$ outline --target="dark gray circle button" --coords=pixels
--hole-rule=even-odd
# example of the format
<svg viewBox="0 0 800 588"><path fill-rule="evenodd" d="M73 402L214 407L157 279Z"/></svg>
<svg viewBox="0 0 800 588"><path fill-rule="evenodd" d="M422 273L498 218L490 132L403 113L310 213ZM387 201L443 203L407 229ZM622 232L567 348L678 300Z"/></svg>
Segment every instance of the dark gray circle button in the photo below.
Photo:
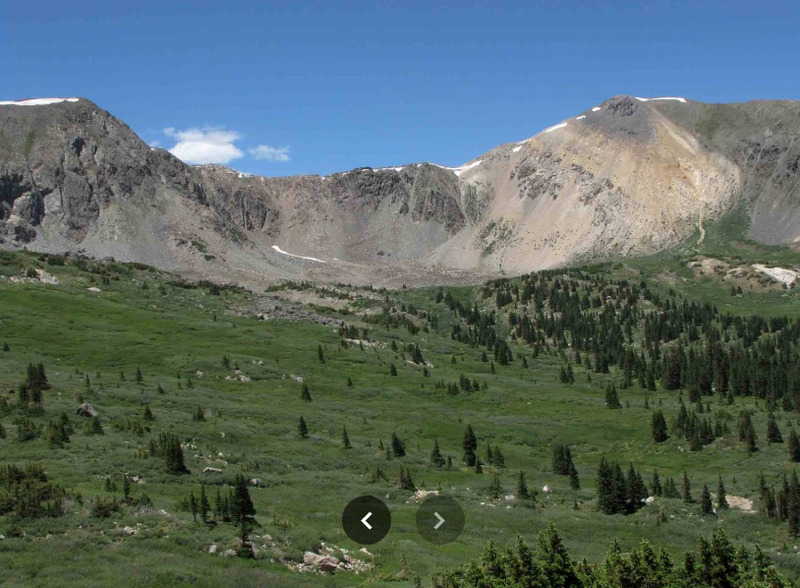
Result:
<svg viewBox="0 0 800 588"><path fill-rule="evenodd" d="M391 524L391 514L385 503L374 496L361 496L351 501L344 509L342 517L342 526L348 537L355 542L362 545L372 545L382 540L390 530Z"/></svg>
<svg viewBox="0 0 800 588"><path fill-rule="evenodd" d="M434 544L441 545L455 541L463 531L465 524L465 517L463 509L454 499L442 496L431 496L424 501L417 512L416 519L417 528L423 538Z"/></svg>

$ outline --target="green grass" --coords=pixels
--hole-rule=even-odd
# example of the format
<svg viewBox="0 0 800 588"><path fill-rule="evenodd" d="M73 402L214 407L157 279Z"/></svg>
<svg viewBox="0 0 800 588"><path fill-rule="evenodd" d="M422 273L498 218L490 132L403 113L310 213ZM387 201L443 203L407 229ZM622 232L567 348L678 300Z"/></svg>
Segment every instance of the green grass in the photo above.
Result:
<svg viewBox="0 0 800 588"><path fill-rule="evenodd" d="M680 440L654 445L650 437L650 410L643 408L646 396L653 408L660 403L669 421L677 411L676 393L647 393L636 386L620 393L624 408L615 412L604 407L604 387L612 379L577 368L575 386L558 383L559 357L542 355L523 370L518 360L492 375L479 350L450 340L451 313L433 302L436 288L390 292L390 299L440 314L439 332L417 334L367 325L377 347L343 349L334 326L258 320L243 313L257 294L223 290L219 297L204 289L171 286L176 277L129 266L48 266L31 254L0 255L0 275L22 275L27 267L38 266L60 277L59 286L0 282L0 345L7 340L12 351L0 354L0 395L22 382L28 362L44 362L51 384L40 425L66 411L77 430L65 449L51 449L43 439L18 443L12 414L0 418L9 434L0 444L2 463L41 462L52 481L83 496L84 504L72 501L64 518L19 521L0 516L2 579L6 585L52 585L111 586L126 578L126 585L410 586L410 582L392 582L404 555L411 570L423 578L477 558L490 539L505 545L519 534L530 540L551 521L556 523L567 546L578 556L599 562L613 537L627 549L645 538L662 543L677 556L720 524L739 541L762 544L788 575L799 576L800 565L785 526L732 509L718 519L701 519L697 505L661 499L670 521L658 525L655 506L629 516L603 516L594 505L594 475L601 456L636 465L648 482L655 467L663 478L690 472L696 498L705 482L714 490L721 474L731 495L755 497L760 471L774 484L791 469L784 446L768 446L764 440L766 414L758 410L754 418L763 449L751 457L736 440L722 438L699 453L689 453ZM297 560L323 542L358 551L339 526L342 508L354 497L371 493L384 499L392 510L393 526L386 540L368 549L376 555L377 571L366 574L305 575L289 572L278 560L278 555ZM240 471L263 482L252 490L259 526L255 535L269 534L278 546L252 562L207 554L210 544L232 547L238 530L231 525L203 526L179 509L179 502L206 482L212 495ZM477 433L481 457L488 443L502 447L507 467L499 473L506 494L514 489L518 470L525 470L530 489L555 488L532 509L513 502L490 503L485 496L493 471L488 465L481 476L457 465L451 472L431 469L427 461L435 438L444 454L460 464L462 435L469 422ZM427 544L414 529L416 506L409 492L396 489L395 479L399 465L410 467L417 488L442 489L465 507L467 525L460 540L444 547ZM88 516L88 499L105 493L105 476L142 475L146 483L134 484L133 496L144 492L153 500L153 509L126 508L122 515L100 520ZM171 476L159 460L135 455L160 431L173 431L194 448L184 452L191 475ZM583 488L574 493L567 479L549 474L552 443L570 443ZM789 312L795 303L772 291L761 298L737 298L730 312ZM432 386L436 380L456 381L461 373L488 382L488 391L450 396ZM390 349L391 338L420 345L424 358L434 364L430 378ZM74 409L85 400L99 410L106 435L86 437ZM712 282L677 285L687 295L726 301L726 288ZM388 442L393 431L407 442L408 456L388 462L376 445ZM125 429L125 421L140 417L146 404L156 415L151 432L139 437ZM656 273L667 264L652 257L614 271ZM234 370L221 367L224 354L253 380L248 383L225 380ZM481 299L477 287L450 290L464 305ZM305 378L314 401L303 402L294 376ZM301 441L295 429L302 414L312 437ZM390 482L369 482L378 465L390 476ZM796 415L779 416L785 436L789 425L800 426ZM116 528L140 524L138 536L121 536ZM347 426L353 449L341 448L341 427ZM198 405L207 411L206 423L191 420ZM7 536L14 525L26 531L24 539ZM324 347L326 363L317 361L317 345ZM133 381L137 366L144 372L143 384ZM218 467L222 474L202 474L203 467ZM389 377L389 363L397 365L399 377ZM738 399L731 413L752 402Z"/></svg>

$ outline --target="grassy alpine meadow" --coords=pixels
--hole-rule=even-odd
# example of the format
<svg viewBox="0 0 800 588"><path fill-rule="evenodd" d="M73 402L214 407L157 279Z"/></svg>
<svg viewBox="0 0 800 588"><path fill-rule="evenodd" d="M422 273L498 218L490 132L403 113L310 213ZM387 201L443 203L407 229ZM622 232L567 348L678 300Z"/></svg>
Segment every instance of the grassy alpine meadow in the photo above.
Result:
<svg viewBox="0 0 800 588"><path fill-rule="evenodd" d="M530 542L552 522L572 556L598 565L615 539L625 552L645 539L665 548L679 562L696 541L722 527L735 544L759 545L786 578L800 578L799 540L791 521L792 496L781 495L788 520L764 514L771 491L776 496L795 469L788 446L791 432L800 428L800 403L794 403L797 297L795 289L753 288L731 293L731 283L685 269L695 251L682 251L621 264L510 279L474 287L385 290L293 284L266 293L188 281L144 266L21 253L0 253L0 445L6 484L0 486L0 583L11 586L125 585L414 586L480 558L489 542L506 547L520 536ZM443 546L424 541L414 522L422 490L454 497L465 510L466 527L457 541ZM379 496L392 510L392 528L384 540L363 550L342 531L341 514L347 502L360 495ZM602 458L639 472L653 501L628 503L629 514L604 514L599 506L598 469ZM304 308L312 320L258 319L259 299L299 291L314 297ZM242 475L255 512L244 533L251 557L242 557L242 527L219 510ZM761 372L742 375L725 353L737 354L740 329L752 365L775 358L788 379L761 384ZM725 362L731 393L701 379L703 348L712 339ZM326 573L302 567L305 552L324 554L328 549L340 560L354 559L353 569ZM703 513L702 490L705 485L715 497L722 479L730 508ZM554 473L554 447L567 445L578 478ZM683 496L654 495L651 482L656 469L662 484L672 478ZM687 302L709 302L719 310L694 323ZM27 463L42 466L27 487L9 482ZM762 329L721 316L787 318ZM656 443L651 425L658 410L667 421L668 439ZM471 464L464 443L468 426L474 431L479 468ZM183 472L168 448L173 435L179 442ZM717 430L698 441L697 425L706 421ZM770 442L770 421L779 429L783 440ZM203 493L209 500L207 516L195 504ZM435 442L445 463L431 463ZM670 386L669 368L674 357L678 374ZM625 350L635 351L626 369L621 359ZM519 491L522 471L531 498ZM410 473L411 483L399 483L401 469ZM684 496L683 473L689 481L691 497ZM567 299L584 308L579 319ZM535 326L522 330L525 315Z"/></svg>

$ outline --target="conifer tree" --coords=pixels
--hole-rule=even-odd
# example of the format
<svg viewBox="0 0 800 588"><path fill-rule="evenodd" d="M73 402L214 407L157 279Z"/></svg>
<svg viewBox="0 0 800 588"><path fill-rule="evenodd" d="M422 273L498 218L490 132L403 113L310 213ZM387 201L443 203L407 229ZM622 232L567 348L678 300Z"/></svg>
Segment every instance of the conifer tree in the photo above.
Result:
<svg viewBox="0 0 800 588"><path fill-rule="evenodd" d="M499 446L496 446L493 455L493 465L498 468L505 468L505 459L503 454L501 451Z"/></svg>
<svg viewBox="0 0 800 588"><path fill-rule="evenodd" d="M752 424L746 432L746 440L747 449L749 453L755 453L758 449L756 441L756 436L754 428L753 429Z"/></svg>
<svg viewBox="0 0 800 588"><path fill-rule="evenodd" d="M409 490L413 491L416 490L410 471L411 470L405 469L401 466L399 471L398 480L398 488L404 490Z"/></svg>
<svg viewBox="0 0 800 588"><path fill-rule="evenodd" d="M392 434L391 443L392 453L394 457L401 458L406 455L406 446L404 441L398 437L394 431Z"/></svg>
<svg viewBox="0 0 800 588"><path fill-rule="evenodd" d="M7 435L6 431L2 424L2 422L0 422L0 439L5 439Z"/></svg>
<svg viewBox="0 0 800 588"><path fill-rule="evenodd" d="M464 463L469 467L474 466L476 462L475 450L477 449L477 442L476 437L470 425L468 425L463 438L462 445L464 452Z"/></svg>
<svg viewBox="0 0 800 588"><path fill-rule="evenodd" d="M3 346L3 352L10 352L10 347L8 343L9 342L5 342Z"/></svg>
<svg viewBox="0 0 800 588"><path fill-rule="evenodd" d="M136 371L135 380L137 384L139 384L143 383L143 374L140 368L137 365Z"/></svg>
<svg viewBox="0 0 800 588"><path fill-rule="evenodd" d="M325 360L323 350L321 344L318 347L317 353L318 359L320 363L325 364Z"/></svg>
<svg viewBox="0 0 800 588"><path fill-rule="evenodd" d="M475 466L474 470L476 474L482 474L483 472L482 463L480 457L476 457Z"/></svg>
<svg viewBox="0 0 800 588"><path fill-rule="evenodd" d="M774 413L770 412L768 416L767 433L767 439L769 443L782 443L783 441L782 435L778 426Z"/></svg>
<svg viewBox="0 0 800 588"><path fill-rule="evenodd" d="M490 499L494 500L498 500L502 494L502 487L498 475L494 474L493 478L488 490L488 495Z"/></svg>
<svg viewBox="0 0 800 588"><path fill-rule="evenodd" d="M726 492L721 476L719 476L718 481L718 486L716 500L717 510L723 510L728 509L729 505L727 501Z"/></svg>
<svg viewBox="0 0 800 588"><path fill-rule="evenodd" d="M685 503L690 503L694 502L691 492L691 486L689 478L686 472L683 472L682 477L682 486L681 497Z"/></svg>
<svg viewBox="0 0 800 588"><path fill-rule="evenodd" d="M202 407L198 406L193 416L193 420L198 422L205 421L206 419Z"/></svg>
<svg viewBox="0 0 800 588"><path fill-rule="evenodd" d="M441 455L438 443L438 440L435 439L433 448L431 453L430 460L432 467L439 468L444 467L446 462L443 456Z"/></svg>
<svg viewBox="0 0 800 588"><path fill-rule="evenodd" d="M309 433L308 428L304 419L301 415L298 426L298 433L301 439L306 439L309 437Z"/></svg>
<svg viewBox="0 0 800 588"><path fill-rule="evenodd" d="M353 387L353 382L351 378L349 376L347 379L347 387Z"/></svg>
<svg viewBox="0 0 800 588"><path fill-rule="evenodd" d="M570 485L571 489L576 491L580 489L580 485L578 473L572 461L570 461L569 469L569 473Z"/></svg>
<svg viewBox="0 0 800 588"><path fill-rule="evenodd" d="M526 481L524 472L520 470L517 483L516 491L515 493L517 498L521 500L528 499L530 496Z"/></svg>
<svg viewBox="0 0 800 588"><path fill-rule="evenodd" d="M653 496L662 496L663 490L657 470L654 471L651 483L651 491Z"/></svg>
<svg viewBox="0 0 800 588"><path fill-rule="evenodd" d="M201 517L203 523L208 523L208 515L211 509L207 495L205 489L205 485L201 485L201 492L198 506Z"/></svg>
<svg viewBox="0 0 800 588"><path fill-rule="evenodd" d="M392 376L397 376L397 370L393 362L390 364L389 375Z"/></svg>
<svg viewBox="0 0 800 588"><path fill-rule="evenodd" d="M190 510L193 517L195 524L197 521L198 505L197 500L194 495L192 490L192 492L190 492L189 503Z"/></svg>
<svg viewBox="0 0 800 588"><path fill-rule="evenodd" d="M701 513L711 515L713 514L713 508L712 504L711 495L707 485L704 484L703 489L701 495L700 505Z"/></svg>
<svg viewBox="0 0 800 588"><path fill-rule="evenodd" d="M617 409L622 408L618 397L617 390L613 383L607 386L605 400L606 406L611 409Z"/></svg>
<svg viewBox="0 0 800 588"><path fill-rule="evenodd" d="M662 443L668 439L667 426L662 410L657 410L653 413L652 420L652 434L653 440L657 443Z"/></svg>
<svg viewBox="0 0 800 588"><path fill-rule="evenodd" d="M148 404L147 406L146 404L143 415L143 419L148 422L151 422L155 420L155 418Z"/></svg>
<svg viewBox="0 0 800 588"><path fill-rule="evenodd" d="M344 449L349 449L352 447L346 427L347 426L344 426L342 432L342 445Z"/></svg>
<svg viewBox="0 0 800 588"><path fill-rule="evenodd" d="M310 394L310 390L307 384L307 383L304 382L301 389L301 400L308 402L312 402L312 398Z"/></svg>
<svg viewBox="0 0 800 588"><path fill-rule="evenodd" d="M131 487L130 480L126 474L123 474L123 497L126 502L130 501Z"/></svg>
<svg viewBox="0 0 800 588"><path fill-rule="evenodd" d="M795 430L791 428L788 440L788 445L789 457L791 462L800 462L800 440L797 435Z"/></svg>
<svg viewBox="0 0 800 588"><path fill-rule="evenodd" d="M232 519L241 524L241 522L252 522L253 518L256 513L249 491L247 479L240 473L236 475L230 499L230 508Z"/></svg>
<svg viewBox="0 0 800 588"><path fill-rule="evenodd" d="M493 451L491 445L487 443L486 456L486 463L491 465L494 464L494 456Z"/></svg>

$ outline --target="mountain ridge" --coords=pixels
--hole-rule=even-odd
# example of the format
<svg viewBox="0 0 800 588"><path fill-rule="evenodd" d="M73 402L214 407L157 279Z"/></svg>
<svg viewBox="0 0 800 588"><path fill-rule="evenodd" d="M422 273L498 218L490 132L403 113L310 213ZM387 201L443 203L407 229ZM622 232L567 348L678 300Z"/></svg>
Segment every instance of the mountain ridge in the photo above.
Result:
<svg viewBox="0 0 800 588"><path fill-rule="evenodd" d="M505 143L455 168L427 162L375 169L363 167L333 174L272 177L250 175L219 165L188 166L165 150L148 147L127 125L87 99L67 99L39 105L0 104L0 245L54 252L69 251L146 263L192 276L255 283L297 278L360 283L427 283L473 281L506 272L518 273L571 263L653 253L684 242L704 221L716 219L743 203L750 217L750 236L769 244L793 244L800 238L800 141L800 101L765 101L712 105L676 97L644 99L621 94L568 118L523 141Z"/></svg>

